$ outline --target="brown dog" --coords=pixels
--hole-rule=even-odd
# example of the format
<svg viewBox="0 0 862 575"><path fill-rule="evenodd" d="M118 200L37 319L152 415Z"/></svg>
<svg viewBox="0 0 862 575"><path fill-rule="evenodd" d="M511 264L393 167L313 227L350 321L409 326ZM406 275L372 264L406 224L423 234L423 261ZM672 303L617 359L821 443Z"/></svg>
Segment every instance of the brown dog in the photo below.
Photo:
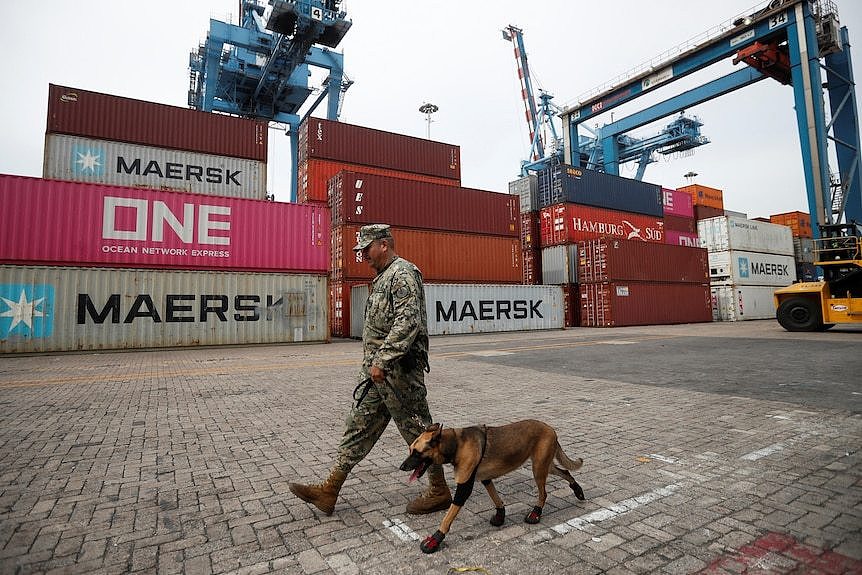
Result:
<svg viewBox="0 0 862 575"><path fill-rule="evenodd" d="M538 493L536 505L525 518L526 523L538 523L546 500L546 480L549 473L566 479L578 499L584 500L584 492L569 472L577 470L582 466L582 459L572 460L561 449L555 430L547 424L537 420L526 420L498 427L477 426L465 428L443 429L439 422L430 426L410 445L410 454L400 467L403 471L413 470L410 481L420 477L431 463L454 465L457 488L453 501L436 532L421 542L420 547L424 553L432 553L437 550L455 518L471 493L475 479L482 481L497 510L490 521L493 526L501 526L505 518L505 507L496 490L492 480L508 473L521 466L529 457L532 461L532 470ZM553 464L555 459L562 467Z"/></svg>

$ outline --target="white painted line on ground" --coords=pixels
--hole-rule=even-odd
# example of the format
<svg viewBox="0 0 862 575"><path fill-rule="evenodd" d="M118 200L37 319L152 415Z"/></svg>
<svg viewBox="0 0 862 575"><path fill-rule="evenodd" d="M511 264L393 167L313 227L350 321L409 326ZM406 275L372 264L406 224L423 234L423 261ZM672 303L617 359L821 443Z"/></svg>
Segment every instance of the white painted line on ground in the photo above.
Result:
<svg viewBox="0 0 862 575"><path fill-rule="evenodd" d="M673 494L677 490L681 487L681 484L671 484L632 498L624 500L610 507L601 509L572 519L552 527L551 530L561 535L565 534L573 530L583 530L590 525L613 518Z"/></svg>
<svg viewBox="0 0 862 575"><path fill-rule="evenodd" d="M419 541L419 536L402 521L398 519L394 519L392 520L384 520L383 525L387 528L402 541L408 543L412 541Z"/></svg>
<svg viewBox="0 0 862 575"><path fill-rule="evenodd" d="M481 357L492 357L499 356L512 355L514 352L491 350L486 351L466 352L466 355L471 355Z"/></svg>
<svg viewBox="0 0 862 575"><path fill-rule="evenodd" d="M671 457L653 453L648 456L653 459L667 463L678 463L678 459Z"/></svg>
<svg viewBox="0 0 862 575"><path fill-rule="evenodd" d="M596 344L619 345L627 345L639 343L635 341L623 340L604 340L602 341L597 341Z"/></svg>
<svg viewBox="0 0 862 575"><path fill-rule="evenodd" d="M751 461L755 461L762 458L782 450L786 447L784 443L776 443L759 450L751 452L740 457L740 459Z"/></svg>

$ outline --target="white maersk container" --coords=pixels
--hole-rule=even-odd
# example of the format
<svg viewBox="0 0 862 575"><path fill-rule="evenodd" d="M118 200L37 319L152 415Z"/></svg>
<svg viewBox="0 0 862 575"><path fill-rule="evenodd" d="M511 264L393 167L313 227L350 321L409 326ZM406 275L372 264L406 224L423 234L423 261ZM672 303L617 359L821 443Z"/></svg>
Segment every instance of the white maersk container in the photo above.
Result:
<svg viewBox="0 0 862 575"><path fill-rule="evenodd" d="M789 227L785 226L730 216L719 216L698 221L698 234L702 247L706 248L711 252L721 252L729 250L738 250L774 254L788 255L792 256L794 252L792 233Z"/></svg>
<svg viewBox="0 0 862 575"><path fill-rule="evenodd" d="M43 171L43 178L143 188L178 191L247 199L266 199L266 163L254 160L221 156L50 133L46 137Z"/></svg>
<svg viewBox="0 0 862 575"><path fill-rule="evenodd" d="M722 285L712 285L711 290L713 321L736 321L775 318L775 311L773 295L776 288L769 286Z"/></svg>
<svg viewBox="0 0 862 575"><path fill-rule="evenodd" d="M794 283L797 279L795 262L793 256L779 255L736 250L736 251L708 252L708 258L711 284L742 285L783 287Z"/></svg>
<svg viewBox="0 0 862 575"><path fill-rule="evenodd" d="M323 341L328 340L327 297L327 278L323 275L240 273L201 271L178 271L26 266L0 266L0 353L7 353L210 345Z"/></svg>
<svg viewBox="0 0 862 575"><path fill-rule="evenodd" d="M577 277L578 257L577 244L567 244L542 248L541 252L542 260L542 284L547 285L572 284L578 283Z"/></svg>
<svg viewBox="0 0 862 575"><path fill-rule="evenodd" d="M562 288L557 286L467 284L425 284L426 306L429 335L500 332L509 331L559 329L564 327L564 305ZM351 315L350 334L362 334L365 306L368 296L368 284L362 284L351 288Z"/></svg>

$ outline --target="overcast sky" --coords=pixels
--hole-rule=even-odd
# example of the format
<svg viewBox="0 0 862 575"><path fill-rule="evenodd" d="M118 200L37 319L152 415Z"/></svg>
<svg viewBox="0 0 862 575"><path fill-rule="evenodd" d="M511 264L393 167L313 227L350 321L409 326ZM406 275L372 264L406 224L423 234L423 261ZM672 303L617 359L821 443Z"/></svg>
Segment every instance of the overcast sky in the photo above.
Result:
<svg viewBox="0 0 862 575"><path fill-rule="evenodd" d="M535 85L555 95L555 102L563 106L576 103L581 94L753 8L752 0L697 1L689 0L605 0L600 3L558 0L416 3L391 0L346 0L341 4L354 24L338 49L344 52L346 73L355 83L346 94L341 121L421 137L426 135L425 117L417 109L427 101L440 107L430 128L431 138L461 146L463 186L506 192L508 182L516 177L529 145L512 44L503 40L500 30L510 23L522 28ZM0 173L41 176L48 84L52 83L186 107L189 81L188 56L206 37L210 17L237 24L239 0L151 0L147 2L43 0L39 2L2 2L0 9L0 41L5 54L0 69L5 87L0 114ZM644 179L673 189L689 183L683 174L697 172L694 182L725 190L725 208L748 213L749 217L807 208L792 89L767 80L687 111L703 121L702 133L712 141L689 157L663 160L648 167ZM278 200L288 200L290 177L287 137L271 129L268 187ZM848 27L852 44L862 42L862 1L836 0L841 24ZM733 70L728 61L677 85L689 87ZM636 131L635 136L649 136L659 131L665 122ZM624 165L622 175L633 176L634 164ZM325 116L325 105L314 115Z"/></svg>

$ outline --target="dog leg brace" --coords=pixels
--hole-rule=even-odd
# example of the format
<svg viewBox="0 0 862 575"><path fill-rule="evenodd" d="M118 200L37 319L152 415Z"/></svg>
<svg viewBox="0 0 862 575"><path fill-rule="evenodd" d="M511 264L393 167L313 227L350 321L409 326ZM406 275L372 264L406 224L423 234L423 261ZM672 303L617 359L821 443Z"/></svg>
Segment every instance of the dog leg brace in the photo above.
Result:
<svg viewBox="0 0 862 575"><path fill-rule="evenodd" d="M438 550L441 543L445 537L445 534L438 530L434 534L425 538L420 545L420 548L423 553L429 554Z"/></svg>
<svg viewBox="0 0 862 575"><path fill-rule="evenodd" d="M472 479L467 482L457 484L456 490L453 499L453 504L462 507L471 494L474 486L474 482Z"/></svg>
<svg viewBox="0 0 862 575"><path fill-rule="evenodd" d="M542 512L542 507L535 506L529 514L525 517L524 521L529 524L535 524L539 522L541 518Z"/></svg>

